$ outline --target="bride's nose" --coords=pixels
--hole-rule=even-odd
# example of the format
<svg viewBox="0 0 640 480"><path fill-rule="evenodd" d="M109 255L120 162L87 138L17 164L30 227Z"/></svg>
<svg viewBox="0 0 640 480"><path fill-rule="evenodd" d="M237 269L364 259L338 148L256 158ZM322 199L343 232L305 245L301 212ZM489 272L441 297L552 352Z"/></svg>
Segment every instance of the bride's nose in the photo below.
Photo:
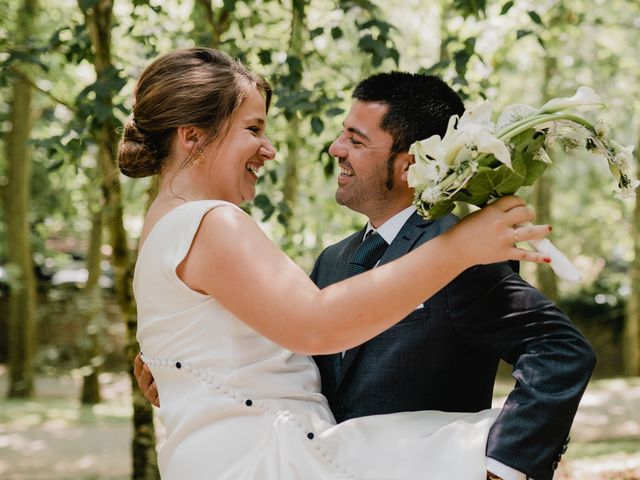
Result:
<svg viewBox="0 0 640 480"><path fill-rule="evenodd" d="M276 155L276 151L271 143L268 139L265 139L258 152L260 156L264 158L266 160L270 160L274 159Z"/></svg>

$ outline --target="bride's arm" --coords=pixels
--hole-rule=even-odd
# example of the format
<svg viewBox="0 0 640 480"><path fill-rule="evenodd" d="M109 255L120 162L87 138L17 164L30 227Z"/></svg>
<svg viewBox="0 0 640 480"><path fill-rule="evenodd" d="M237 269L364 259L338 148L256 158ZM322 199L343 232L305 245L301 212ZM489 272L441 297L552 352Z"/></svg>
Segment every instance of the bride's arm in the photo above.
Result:
<svg viewBox="0 0 640 480"><path fill-rule="evenodd" d="M507 197L466 218L451 230L433 239L399 259L321 290L316 287L303 271L271 242L253 220L238 209L216 208L205 215L188 254L177 270L181 279L192 289L210 294L233 314L266 337L290 350L307 354L321 354L341 351L358 345L377 335L402 319L427 298L433 295L468 267L478 263L491 263L508 259L543 261L542 255L514 248L513 225L532 220L533 212L517 197ZM548 226L518 228L519 241L544 237L548 232Z"/></svg>

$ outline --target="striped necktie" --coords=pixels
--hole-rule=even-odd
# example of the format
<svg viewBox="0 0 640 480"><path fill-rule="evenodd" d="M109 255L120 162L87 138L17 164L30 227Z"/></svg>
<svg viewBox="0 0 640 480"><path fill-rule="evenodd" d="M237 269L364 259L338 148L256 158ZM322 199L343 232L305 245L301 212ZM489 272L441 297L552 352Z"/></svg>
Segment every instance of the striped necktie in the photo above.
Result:
<svg viewBox="0 0 640 480"><path fill-rule="evenodd" d="M388 245L384 239L375 231L371 231L357 249L350 261L347 270L347 278L364 272L373 268L380 259L386 250Z"/></svg>

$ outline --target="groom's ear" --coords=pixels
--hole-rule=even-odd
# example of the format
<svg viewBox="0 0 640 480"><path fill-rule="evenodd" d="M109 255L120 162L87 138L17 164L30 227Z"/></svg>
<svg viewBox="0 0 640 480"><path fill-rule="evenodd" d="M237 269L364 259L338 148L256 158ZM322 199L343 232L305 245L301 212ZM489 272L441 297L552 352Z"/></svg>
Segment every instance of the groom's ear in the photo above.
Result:
<svg viewBox="0 0 640 480"><path fill-rule="evenodd" d="M415 163L415 159L414 155L410 154L407 152L398 153L396 158L397 166L401 173L400 177L403 182L407 182L408 176L408 170L411 165Z"/></svg>

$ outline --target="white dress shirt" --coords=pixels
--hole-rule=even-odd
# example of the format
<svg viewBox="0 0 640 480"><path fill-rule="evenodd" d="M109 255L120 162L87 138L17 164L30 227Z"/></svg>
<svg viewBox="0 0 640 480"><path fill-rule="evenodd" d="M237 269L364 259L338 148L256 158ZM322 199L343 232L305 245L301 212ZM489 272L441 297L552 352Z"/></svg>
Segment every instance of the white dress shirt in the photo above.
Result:
<svg viewBox="0 0 640 480"><path fill-rule="evenodd" d="M376 230L369 221L363 237L363 241L371 230L375 231L390 245L411 215L416 211L416 207L412 205L399 212L385 222L379 227Z"/></svg>
<svg viewBox="0 0 640 480"><path fill-rule="evenodd" d="M416 210L416 206L412 205L398 213L389 219L376 229L368 222L362 241L371 230L375 231L390 245L396 237L401 229L409 218ZM508 466L503 464L492 458L486 457L486 469L499 476L504 480L526 480L526 475ZM420 304L417 308L423 307Z"/></svg>

